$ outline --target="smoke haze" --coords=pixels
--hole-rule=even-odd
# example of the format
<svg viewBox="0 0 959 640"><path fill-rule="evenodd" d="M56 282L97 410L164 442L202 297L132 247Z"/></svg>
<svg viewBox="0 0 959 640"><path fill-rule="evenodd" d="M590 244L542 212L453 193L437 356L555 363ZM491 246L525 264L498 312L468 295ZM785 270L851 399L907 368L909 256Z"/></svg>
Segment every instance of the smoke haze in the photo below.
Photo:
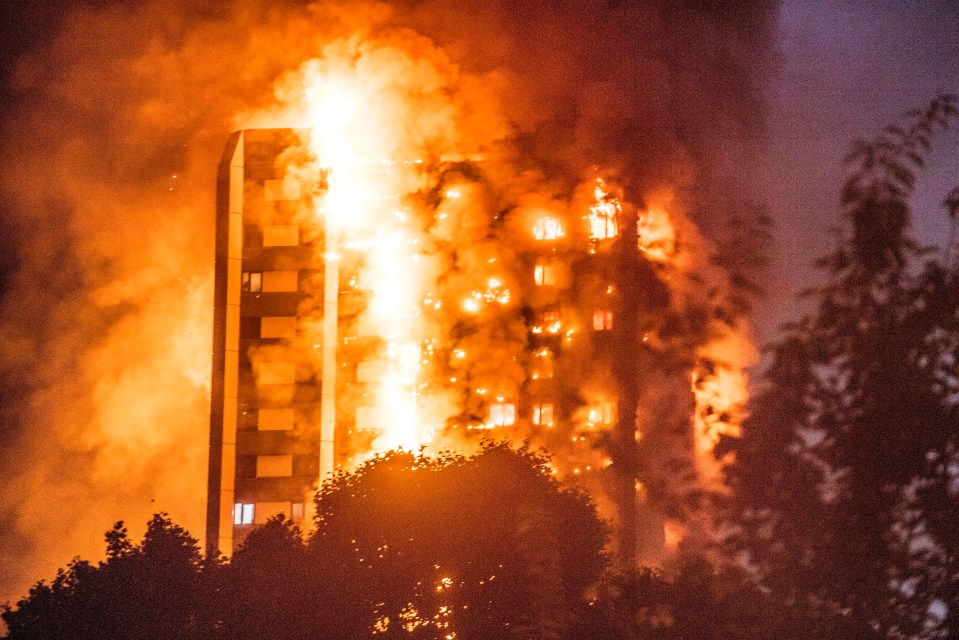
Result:
<svg viewBox="0 0 959 640"><path fill-rule="evenodd" d="M597 165L638 204L662 198L692 220L682 241L705 252L724 243L723 225L753 199L747 179L763 137L762 79L768 75L773 46L774 3L495 2L430 0L392 3L328 3L277 8L266 2L196 3L148 2L72 9L57 32L11 63L7 78L13 97L3 117L0 185L6 268L0 309L0 365L3 492L0 496L0 597L14 598L75 555L99 557L103 532L118 518L138 527L160 509L191 531L201 532L205 501L212 310L214 183L217 161L230 130L262 124L287 76L336 38L358 34L418 44L412 56L445 58L470 110L468 138L502 139L512 155L504 182L520 193L535 184L542 195L571 194ZM694 272L718 289L728 288L728 277L701 254Z"/></svg>

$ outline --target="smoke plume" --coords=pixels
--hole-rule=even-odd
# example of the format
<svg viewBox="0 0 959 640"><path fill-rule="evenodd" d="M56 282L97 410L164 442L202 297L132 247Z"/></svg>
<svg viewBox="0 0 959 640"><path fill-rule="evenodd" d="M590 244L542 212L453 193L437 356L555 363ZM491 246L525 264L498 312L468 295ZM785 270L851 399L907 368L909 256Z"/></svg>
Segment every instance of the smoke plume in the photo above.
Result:
<svg viewBox="0 0 959 640"><path fill-rule="evenodd" d="M442 184L475 191L475 211L452 211L461 201L444 200L463 228L433 227L426 249L440 294L490 285L464 281L488 255L509 260L511 228L490 239L491 213L509 207L517 224L539 208L576 208L577 194L599 173L619 190L628 207L667 207L677 229L676 268L660 277L669 289L669 322L688 322L705 308L721 315L735 297L735 279L713 259L723 246L725 225L751 200L747 176L762 135L761 79L769 72L775 7L764 3L506 2L453 1L333 2L278 8L267 2L175 3L158 1L69 11L55 35L17 59L8 76L14 98L1 123L3 226L12 265L5 275L0 317L4 491L0 495L0 590L11 599L73 556L98 557L102 533L118 518L137 526L162 509L194 533L203 530L210 358L215 168L226 137L232 129L275 123L286 116L290 89L307 61L328 59L331 43L375 42L405 53L393 61L441 71L433 91L450 94L402 116L436 139L494 154L481 182L450 173ZM508 343L525 330L503 318L464 336L470 353L492 342ZM732 344L713 318L705 318L689 353L689 367L713 339ZM517 365L489 361L472 369L476 377L501 375ZM445 104L456 105L455 128L442 119ZM449 252L452 239L469 240L470 252ZM691 333L659 326L654 339ZM727 365L741 369L741 348ZM467 414L462 398L449 402ZM722 361L718 347L706 356Z"/></svg>

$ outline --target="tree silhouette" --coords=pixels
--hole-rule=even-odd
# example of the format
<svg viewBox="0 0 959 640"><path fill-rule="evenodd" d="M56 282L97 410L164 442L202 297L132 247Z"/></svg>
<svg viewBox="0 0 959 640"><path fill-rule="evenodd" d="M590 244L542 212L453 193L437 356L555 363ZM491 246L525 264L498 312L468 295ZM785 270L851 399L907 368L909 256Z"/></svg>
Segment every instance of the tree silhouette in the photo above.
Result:
<svg viewBox="0 0 959 640"><path fill-rule="evenodd" d="M60 639L119 638L143 639L207 637L200 623L200 579L202 563L197 541L164 514L158 514L149 521L142 544L133 545L121 521L107 535L107 558L97 565L76 559L49 584L40 581L15 608L7 608L2 615L11 639Z"/></svg>
<svg viewBox="0 0 959 640"><path fill-rule="evenodd" d="M758 563L768 586L788 605L818 617L822 637L868 638L928 632L931 605L948 603L949 616L956 616L957 555L955 524L959 520L956 465L959 448L959 357L959 273L951 263L951 245L943 253L920 247L909 237L910 201L933 134L957 114L955 96L941 96L924 110L911 113L910 127L888 127L876 140L856 142L848 159L854 168L841 194L845 224L837 249L818 263L828 276L827 284L811 293L815 309L787 330L774 349L765 389L759 396L739 442L727 444L738 456L729 476L737 498L734 504L742 542ZM955 621L938 621L939 630L956 629ZM947 199L948 214L955 224L957 207Z"/></svg>
<svg viewBox="0 0 959 640"><path fill-rule="evenodd" d="M446 638L566 638L582 625L589 603L586 591L598 581L605 564L606 530L587 495L575 489L561 489L548 470L544 456L489 443L473 458L449 454L435 458L395 451L372 459L353 472L336 474L317 494L315 531L305 540L292 522L279 517L252 531L230 561L202 562L196 541L162 514L151 519L142 543L132 544L121 522L107 534L107 558L97 565L76 559L49 584L41 582L23 600L3 612L11 640L103 638L359 638L363 637Z"/></svg>
<svg viewBox="0 0 959 640"><path fill-rule="evenodd" d="M506 444L489 445L473 458L450 455L432 459L408 453L392 453L372 460L354 473L340 475L318 493L316 527L309 541L309 553L321 573L329 573L330 558L349 558L359 576L350 593L352 605L366 607L359 619L383 637L444 637L443 630L454 630L457 637L565 637L586 605L585 590L598 579L604 565L605 530L587 496L578 490L560 489L548 471L545 459L527 450L512 451Z"/></svg>

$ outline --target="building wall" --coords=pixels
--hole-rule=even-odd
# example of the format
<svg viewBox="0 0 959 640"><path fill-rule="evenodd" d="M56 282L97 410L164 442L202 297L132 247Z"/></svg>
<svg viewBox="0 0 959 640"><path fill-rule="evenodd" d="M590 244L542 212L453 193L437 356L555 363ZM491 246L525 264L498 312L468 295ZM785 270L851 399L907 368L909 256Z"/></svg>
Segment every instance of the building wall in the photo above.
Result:
<svg viewBox="0 0 959 640"><path fill-rule="evenodd" d="M320 361L303 356L300 323L315 312L309 291L323 287L322 237L304 223L307 206L294 181L285 178L276 157L296 139L290 130L250 130L234 133L226 147L218 173L216 254L214 304L214 341L207 527L207 544L228 555L252 527L281 512L296 519L303 519L306 505L317 485L320 467L317 425L322 375Z"/></svg>
<svg viewBox="0 0 959 640"><path fill-rule="evenodd" d="M378 416L367 405L383 343L346 316L362 308L368 292L361 273L341 272L324 260L325 232L306 195L276 159L300 140L291 130L248 130L232 135L221 162L218 183L214 345L207 542L229 555L253 526L280 512L297 519L309 518L311 500L321 475L367 451L376 436ZM455 349L433 354L439 378L455 379L463 412L448 419L446 427L468 441L490 435L530 441L555 453L557 475L590 488L606 515L615 517L629 533L617 541L622 557L634 557L638 545L644 560L655 562L662 549L662 521L653 505L643 505L643 522L636 522L636 443L644 426L635 421L643 373L642 326L663 302L650 266L640 255L635 238L614 232L597 239L582 218L546 216L531 220L524 239L503 235L505 268L518 288L509 304L489 306L495 316L468 317L450 327L447 344L476 344L469 333L498 322L519 327L520 337L502 348L510 365L519 370L499 392L486 393L464 380L470 374L442 363L456 361ZM483 180L476 168L460 162L446 170L460 181ZM618 211L620 228L636 228L635 211ZM336 247L343 264L360 264L345 247ZM451 297L444 308L461 308L463 299ZM334 314L332 334L327 318ZM644 529L637 546L636 530Z"/></svg>

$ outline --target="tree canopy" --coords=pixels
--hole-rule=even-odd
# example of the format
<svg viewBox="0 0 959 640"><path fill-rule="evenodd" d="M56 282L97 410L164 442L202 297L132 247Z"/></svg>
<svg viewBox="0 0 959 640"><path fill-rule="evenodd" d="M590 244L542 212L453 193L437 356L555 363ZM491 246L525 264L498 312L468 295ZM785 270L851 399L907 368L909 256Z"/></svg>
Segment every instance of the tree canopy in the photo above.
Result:
<svg viewBox="0 0 959 640"><path fill-rule="evenodd" d="M771 364L740 441L728 443L738 458L729 475L733 491L731 524L739 533L735 542L752 557L764 582L784 603L816 621L818 637L867 638L904 637L943 637L959 628L959 402L959 270L954 259L954 233L939 247L919 247L909 234L912 197L934 135L957 116L957 97L941 96L923 110L912 112L907 127L891 126L873 140L856 141L848 158L852 168L842 193L844 223L837 248L818 262L828 278L825 285L810 292L812 311L787 328L772 349ZM959 208L958 189L945 199L948 226L955 230Z"/></svg>
<svg viewBox="0 0 959 640"><path fill-rule="evenodd" d="M613 570L604 551L608 533L585 492L558 486L541 454L489 443L475 456L448 455L432 458L406 452L391 452L372 459L352 473L339 473L317 493L314 528L305 536L292 521L279 516L252 530L231 559L203 560L195 539L161 513L150 521L142 543L133 543L121 522L106 534L107 557L96 565L76 559L50 583L39 582L24 599L2 613L11 640L133 638L146 640L176 638L262 639L339 638L489 639L696 638L775 638L764 631L773 613L764 597L740 574L718 575L706 562L689 561L672 580L651 569Z"/></svg>

